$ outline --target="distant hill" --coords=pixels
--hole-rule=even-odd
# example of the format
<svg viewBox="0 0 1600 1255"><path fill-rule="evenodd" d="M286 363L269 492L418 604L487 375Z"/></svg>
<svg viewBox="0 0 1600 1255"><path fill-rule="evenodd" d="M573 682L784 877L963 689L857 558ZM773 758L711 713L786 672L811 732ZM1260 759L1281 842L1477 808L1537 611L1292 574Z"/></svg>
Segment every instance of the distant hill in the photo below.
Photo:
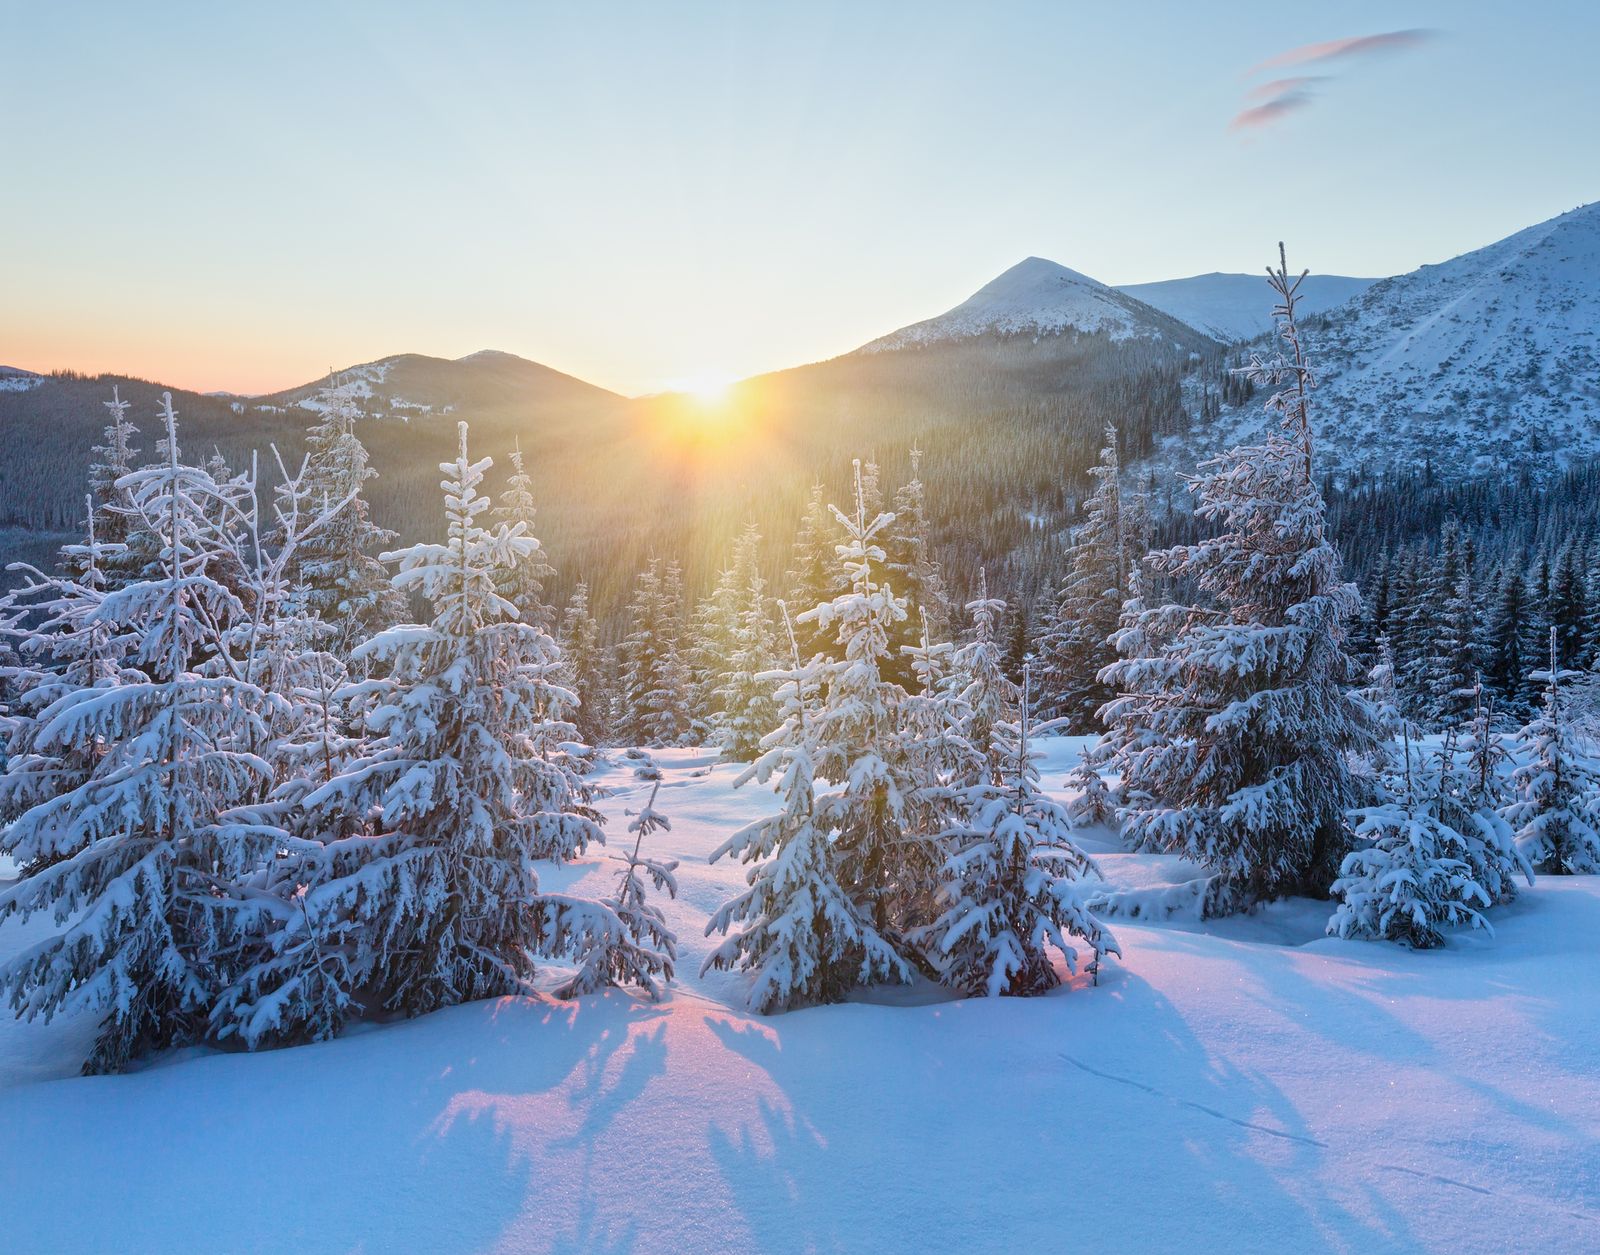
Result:
<svg viewBox="0 0 1600 1255"><path fill-rule="evenodd" d="M1271 332L1273 299L1267 288L1264 275L1211 273L1188 278L1119 286L1117 290L1162 311L1202 333L1225 343L1250 340ZM1302 312L1307 315L1322 312L1359 294L1379 280L1315 274L1306 278L1300 291Z"/></svg>

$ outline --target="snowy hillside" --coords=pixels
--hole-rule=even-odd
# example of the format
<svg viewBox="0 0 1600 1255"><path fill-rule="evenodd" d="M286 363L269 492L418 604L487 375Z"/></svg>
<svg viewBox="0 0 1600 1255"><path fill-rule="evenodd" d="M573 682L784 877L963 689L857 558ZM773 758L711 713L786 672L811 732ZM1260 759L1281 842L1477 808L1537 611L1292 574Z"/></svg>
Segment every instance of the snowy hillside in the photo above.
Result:
<svg viewBox="0 0 1600 1255"><path fill-rule="evenodd" d="M587 409L620 403L620 396L533 361L500 351L483 350L452 360L417 354L402 354L345 368L301 387L259 398L252 404L256 409L295 408L318 413L324 406L322 392L331 387L345 387L362 399L365 412L406 418L448 414L470 408L476 415L512 405L523 407L538 405L571 406Z"/></svg>
<svg viewBox="0 0 1600 1255"><path fill-rule="evenodd" d="M1158 309L1205 334L1225 343L1252 339L1272 330L1272 301L1262 274L1210 273L1187 278L1118 286L1118 290ZM1302 313L1317 314L1351 299L1379 280L1327 275L1309 275L1302 288Z"/></svg>
<svg viewBox="0 0 1600 1255"><path fill-rule="evenodd" d="M26 391L43 383L43 377L31 371L0 365L0 391Z"/></svg>
<svg viewBox="0 0 1600 1255"><path fill-rule="evenodd" d="M908 326L867 344L862 352L879 352L986 336L1041 338L1070 332L1103 333L1114 341L1199 338L1154 308L1096 280L1051 261L1032 256L1005 271L963 303L937 317Z"/></svg>
<svg viewBox="0 0 1600 1255"><path fill-rule="evenodd" d="M658 851L682 860L680 897L666 906L682 945L679 982L659 1006L615 992L567 1004L546 998L474 1003L320 1045L252 1055L194 1051L118 1078L70 1076L86 1025L0 1023L0 1189L8 1250L564 1251L1057 1250L1067 1234L1096 1251L1587 1251L1600 1235L1600 1086L1589 1045L1600 1035L1600 884L1592 877L1543 879L1497 918L1497 938L1457 936L1435 953L1321 937L1327 904L1298 901L1218 924L1113 922L1124 954L1100 979L1036 999L954 1000L927 988L762 1019L746 1011L737 977L699 977L707 913L743 883L741 869L705 857L733 828L771 808L773 797L693 751L663 751L662 807L674 821ZM1087 839L1111 881L1131 888L1180 881L1193 871L1172 859L1121 854L1103 832ZM547 887L602 885L616 866L596 857L542 874ZM642 800L633 781L611 772L611 839ZM1046 779L1058 783L1081 742L1053 742Z"/></svg>
<svg viewBox="0 0 1600 1255"><path fill-rule="evenodd" d="M1525 464L1551 466L1600 451L1600 204L1591 204L1532 227L1480 250L1377 283L1325 316L1308 337L1321 382L1317 403L1322 435L1320 455L1344 467L1430 462L1445 474L1478 472Z"/></svg>

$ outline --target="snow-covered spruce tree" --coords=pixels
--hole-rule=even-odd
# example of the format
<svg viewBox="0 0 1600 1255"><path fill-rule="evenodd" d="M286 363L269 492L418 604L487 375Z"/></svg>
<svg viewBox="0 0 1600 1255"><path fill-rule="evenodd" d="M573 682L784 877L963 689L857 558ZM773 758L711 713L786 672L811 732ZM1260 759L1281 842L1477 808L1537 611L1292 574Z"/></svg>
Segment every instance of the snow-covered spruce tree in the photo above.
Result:
<svg viewBox="0 0 1600 1255"><path fill-rule="evenodd" d="M575 695L578 705L571 718L583 743L591 747L607 744L610 739L610 695L609 672L597 622L590 609L588 583L581 581L576 585L562 616L558 640L561 652L560 684Z"/></svg>
<svg viewBox="0 0 1600 1255"><path fill-rule="evenodd" d="M627 831L635 837L631 852L616 857L624 864L615 893L598 904L605 909L593 910L591 904L581 902L573 913L573 934L565 939L565 947L582 956L576 974L556 991L557 997L570 998L599 991L605 987L632 984L641 987L652 1000L659 1000L674 974L678 943L659 906L647 901L647 881L676 898L676 861L643 854L643 840L658 830L670 830L670 820L655 808L661 779L654 780L648 802L630 821ZM546 902L558 901L551 894Z"/></svg>
<svg viewBox="0 0 1600 1255"><path fill-rule="evenodd" d="M786 601L793 608L813 607L833 598L844 589L835 551L839 536L823 483L813 484L793 546L790 564L785 576ZM802 658L808 660L817 653L831 653L833 646L830 634L807 622L797 622L794 627Z"/></svg>
<svg viewBox="0 0 1600 1255"><path fill-rule="evenodd" d="M890 637L891 661L885 673L909 692L916 684L907 650L917 647L921 616L926 615L929 633L933 640L948 640L951 627L951 609L940 566L932 557L925 486L920 477L922 450L914 446L910 452L911 478L897 491L893 500L893 522L882 539L887 578L907 602L909 615Z"/></svg>
<svg viewBox="0 0 1600 1255"><path fill-rule="evenodd" d="M1550 669L1531 673L1530 682L1545 685L1544 711L1517 734L1525 760L1512 774L1518 797L1504 808L1502 815L1514 829L1518 848L1540 874L1600 874L1600 765L1575 734L1563 703L1562 682L1578 678L1579 673L1559 668L1559 631L1550 629Z"/></svg>
<svg viewBox="0 0 1600 1255"><path fill-rule="evenodd" d="M548 633L555 629L555 611L544 600L544 585L556 574L541 544L515 564L503 578L499 590L502 596L516 607L522 619ZM531 477L525 469L519 444L509 455L512 469L492 516L512 526L523 522L525 535L535 537L536 512Z"/></svg>
<svg viewBox="0 0 1600 1255"><path fill-rule="evenodd" d="M197 1039L203 1026L214 948L229 929L232 896L217 872L228 864L235 837L218 819L231 807L259 796L267 783L267 766L254 750L265 736L264 694L223 654L232 628L247 616L237 596L211 573L220 557L236 560L240 542L217 521L241 516L254 486L244 479L218 484L206 471L180 463L170 394L163 397L165 463L130 473L117 482L128 493L137 526L158 540L161 577L136 581L105 594L88 619L132 643L125 662L142 673L92 685L69 686L32 717L5 772L9 781L27 774L39 761L97 745L90 769L28 792L0 838L4 851L32 872L0 897L0 920L50 911L61 930L0 967L0 988L18 1014L30 1019L71 1009L103 1016L85 1071L114 1071L144 1052Z"/></svg>
<svg viewBox="0 0 1600 1255"><path fill-rule="evenodd" d="M866 487L858 468L853 516L833 508L846 539L836 550L848 582L848 590L797 617L834 634L838 656L823 663L823 698L816 712L815 772L834 787L816 798L816 822L833 832L842 883L880 935L900 943L909 928L926 920L940 860L934 818L925 813L929 794L915 772L913 751L901 719L906 692L881 674L891 631L906 616L906 605L882 576L884 553L876 540L892 520L891 514L866 515Z"/></svg>
<svg viewBox="0 0 1600 1255"><path fill-rule="evenodd" d="M119 586L137 575L127 546L135 518L127 488L118 486L121 480L135 469L138 452L132 441L139 431L126 416L131 404L121 400L118 387L114 386L112 400L104 403L110 419L104 430L104 443L94 447L89 477L93 530L102 545L121 547L107 550L99 568L105 587Z"/></svg>
<svg viewBox="0 0 1600 1255"><path fill-rule="evenodd" d="M290 580L307 588L309 612L335 629L331 644L340 655L375 632L403 619L406 602L376 554L396 536L372 522L364 492L366 483L377 476L355 427L361 411L349 386L329 390L323 396L323 419L307 431L308 462L304 478L309 504L317 510L339 505L337 515L298 545L296 570L289 572Z"/></svg>
<svg viewBox="0 0 1600 1255"><path fill-rule="evenodd" d="M1485 890L1493 904L1510 903L1516 896L1518 875L1533 884L1533 866L1518 849L1512 829L1501 813L1511 796L1511 759L1501 736L1492 728L1492 709L1480 684L1474 685L1474 716L1463 741L1455 728L1448 729L1439 750L1427 760L1433 776L1430 786L1438 791L1440 817L1463 836L1466 861L1474 881Z"/></svg>
<svg viewBox="0 0 1600 1255"><path fill-rule="evenodd" d="M1117 657L1111 639L1119 625L1122 605L1129 595L1129 582L1139 559L1144 528L1139 517L1143 510L1136 497L1123 494L1116 427L1107 424L1099 464L1089 470L1096 487L1084 504L1084 522L1074 529L1067 557L1068 571L1056 600L1048 609L1038 648L1039 716L1048 719L1066 719L1069 732L1084 733L1098 729L1097 712L1114 694L1099 677Z"/></svg>
<svg viewBox="0 0 1600 1255"><path fill-rule="evenodd" d="M1347 853L1331 891L1342 900L1328 924L1329 935L1393 940L1420 949L1440 945L1446 928L1467 925L1493 932L1481 912L1492 904L1489 893L1473 878L1464 835L1440 815L1443 798L1439 777L1414 778L1410 730L1404 730L1404 786L1397 800L1356 810L1356 837L1371 844Z"/></svg>
<svg viewBox="0 0 1600 1255"><path fill-rule="evenodd" d="M98 542L93 496L86 497L87 542L62 547L60 575L48 575L24 564L13 564L7 569L22 576L22 583L0 599L0 643L7 657L0 665L0 688L9 695L8 716L0 729L9 733L4 772L0 772L0 824L9 823L37 806L71 793L91 778L105 754L105 746L93 738L42 743L40 716L64 697L83 689L108 689L127 682L142 682L146 677L126 662L138 638L100 615L105 593L104 565L123 555L125 547ZM9 836L0 831L0 847L17 859L26 877L81 850L85 834L57 826L47 842L24 856L9 844Z"/></svg>
<svg viewBox="0 0 1600 1255"><path fill-rule="evenodd" d="M918 645L900 647L911 666L915 687L903 700L901 721L912 773L928 789L940 786L960 772L971 768L974 751L961 732L957 696L960 677L953 673L954 645L948 641L932 642L928 615L919 607L920 637Z"/></svg>
<svg viewBox="0 0 1600 1255"><path fill-rule="evenodd" d="M1453 584L1441 592L1438 616L1430 636L1431 648L1426 662L1427 716L1436 726L1452 726L1470 718L1481 662L1482 644L1481 613L1469 558L1462 554L1450 563L1459 571Z"/></svg>
<svg viewBox="0 0 1600 1255"><path fill-rule="evenodd" d="M735 546L732 570L737 594L728 655L719 697L722 719L717 736L726 761L749 762L758 757L762 738L777 725L777 710L770 681L763 678L776 663L776 645L765 586L759 565L759 534L753 524L747 526Z"/></svg>
<svg viewBox="0 0 1600 1255"><path fill-rule="evenodd" d="M780 725L763 740L763 755L737 778L736 785L774 781L783 800L781 810L738 831L710 855L710 862L731 855L748 866L746 890L717 909L706 925L706 936L721 932L725 938L706 959L701 970L740 970L752 973L749 1004L764 1015L793 1007L840 1001L857 985L911 980L912 968L841 883L840 854L829 821L818 817L815 766L823 730L817 721L826 664L818 655L802 662L799 641L785 604L780 603L792 658L788 669L774 672Z"/></svg>
<svg viewBox="0 0 1600 1255"><path fill-rule="evenodd" d="M628 634L619 647L618 740L626 744L656 746L680 744L690 733L687 669L679 655L679 603L672 593L670 574L657 557L639 574L628 610Z"/></svg>
<svg viewBox="0 0 1600 1255"><path fill-rule="evenodd" d="M1077 971L1076 936L1092 950L1091 973L1105 954L1121 951L1089 911L1077 883L1086 876L1099 876L1093 861L1070 840L1071 822L1064 808L1040 791L1035 752L1029 747L1027 709L1031 676L1025 667L1023 693L982 694L964 704L970 733L988 738L977 750L984 768L952 791L958 822L943 835L951 850L941 871L940 915L924 936L945 982L969 996L1035 995L1060 984L1049 950L1059 951L1071 973ZM996 705L1004 707L1002 720L988 721L979 712ZM967 694L985 684L980 674L968 674Z"/></svg>
<svg viewBox="0 0 1600 1255"><path fill-rule="evenodd" d="M542 850L601 839L595 819L565 797L542 796L551 778L538 759L531 731L542 717L547 697L528 660L554 666L553 643L495 590L498 578L535 547L521 523L488 531L477 522L489 503L478 491L491 460L468 461L466 423L460 423L458 459L441 465L448 539L383 556L399 564L395 588L422 594L433 606L432 623L389 628L357 648L353 661L376 663L375 676L351 687L354 696L369 698L360 726L369 739L364 755L304 799L312 818L370 817L366 834L336 844L336 856L351 852L355 866L305 890L306 917L333 943L347 948L352 988L372 988L383 1008L412 1016L465 1000L516 992L531 973L533 950L558 951L572 912L562 910L562 926L553 926L540 896L533 861Z"/></svg>
<svg viewBox="0 0 1600 1255"><path fill-rule="evenodd" d="M1149 634L1166 641L1153 658L1124 657L1106 670L1105 681L1125 696L1108 707L1108 722L1131 717L1143 726L1118 757L1127 803L1124 830L1136 848L1182 853L1213 872L1202 910L1222 914L1286 893L1327 894L1349 844L1345 816L1368 799L1349 758L1370 751L1374 738L1370 706L1350 688L1356 669L1345 648L1345 630L1361 604L1355 586L1341 581L1339 555L1327 537L1324 503L1315 478L1309 395L1314 384L1296 321L1299 279L1290 279L1280 249L1280 267L1269 271L1281 337L1289 352L1266 362L1254 356L1248 378L1279 388L1268 403L1281 428L1256 445L1240 447L1203 464L1189 486L1197 498L1196 516L1217 529L1210 538L1151 555L1153 568L1196 588L1214 604L1145 611Z"/></svg>

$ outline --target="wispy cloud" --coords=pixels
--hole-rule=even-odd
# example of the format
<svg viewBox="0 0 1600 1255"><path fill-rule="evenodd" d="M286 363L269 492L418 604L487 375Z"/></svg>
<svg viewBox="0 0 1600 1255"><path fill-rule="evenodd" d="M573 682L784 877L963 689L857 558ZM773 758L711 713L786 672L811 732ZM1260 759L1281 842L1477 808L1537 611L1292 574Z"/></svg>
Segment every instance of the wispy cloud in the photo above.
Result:
<svg viewBox="0 0 1600 1255"><path fill-rule="evenodd" d="M1301 91L1287 91L1258 105L1242 109L1230 122L1230 130L1248 130L1268 126L1290 113L1308 106L1313 100L1312 93Z"/></svg>
<svg viewBox="0 0 1600 1255"><path fill-rule="evenodd" d="M1408 29L1303 45L1275 55L1251 67L1243 76L1248 79L1266 72L1297 67L1321 67L1385 53L1413 49L1433 39L1436 32L1423 29ZM1269 126L1289 114L1306 108L1316 97L1313 86L1331 81L1332 76L1324 74L1300 74L1274 78L1251 87L1245 93L1245 105L1230 122L1229 130L1251 130Z"/></svg>
<svg viewBox="0 0 1600 1255"><path fill-rule="evenodd" d="M1300 65L1318 64L1388 51L1414 48L1432 39L1435 32L1425 29L1409 29L1309 44L1288 50L1262 61L1246 72L1246 77L1265 71Z"/></svg>

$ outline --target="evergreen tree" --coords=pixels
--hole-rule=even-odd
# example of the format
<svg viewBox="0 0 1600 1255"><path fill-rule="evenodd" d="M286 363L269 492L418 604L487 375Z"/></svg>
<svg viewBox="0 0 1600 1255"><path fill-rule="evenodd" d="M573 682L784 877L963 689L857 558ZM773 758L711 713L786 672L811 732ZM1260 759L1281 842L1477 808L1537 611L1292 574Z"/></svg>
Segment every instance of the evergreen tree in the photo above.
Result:
<svg viewBox="0 0 1600 1255"><path fill-rule="evenodd" d="M1129 806L1124 829L1136 847L1181 853L1214 872L1203 909L1212 915L1287 893L1326 893L1348 844L1344 816L1364 799L1348 758L1369 751L1373 741L1371 708L1348 688L1356 673L1345 648L1345 629L1360 608L1357 590L1340 579L1340 558L1326 535L1323 500L1314 476L1309 396L1314 380L1305 359L1295 315L1299 283L1282 266L1268 272L1280 302L1275 312L1289 355L1249 367L1256 381L1279 387L1268 406L1281 417L1281 433L1212 459L1192 483L1199 519L1219 527L1212 538L1152 555L1155 569L1197 587L1215 606L1145 611L1150 633L1171 638L1152 659L1124 657L1107 669L1107 682L1137 698L1120 711L1144 719L1147 743L1121 748L1118 760Z"/></svg>
<svg viewBox="0 0 1600 1255"><path fill-rule="evenodd" d="M910 453L911 477L894 496L892 519L883 538L887 579L908 604L908 614L891 638L891 660L884 673L908 691L916 683L905 650L917 644L919 612L927 615L929 630L934 639L946 639L950 632L950 608L941 569L932 557L925 486L920 477L921 449L914 446Z"/></svg>
<svg viewBox="0 0 1600 1255"><path fill-rule="evenodd" d="M629 632L619 648L618 737L624 744L648 746L679 745L690 733L688 674L678 653L678 626L679 604L672 591L670 573L657 557L639 574L628 610Z"/></svg>
<svg viewBox="0 0 1600 1255"><path fill-rule="evenodd" d="M763 678L775 663L775 644L758 557L760 536L753 525L748 525L735 546L731 571L735 598L726 658L716 702L721 715L717 738L724 760L748 762L758 758L762 739L777 725L777 710L770 681Z"/></svg>
<svg viewBox="0 0 1600 1255"><path fill-rule="evenodd" d="M785 578L788 604L794 607L813 607L831 599L843 590L835 551L838 541L838 529L826 499L826 488L819 482L812 488L794 543L790 566ZM832 647L829 635L810 622L797 622L794 626L803 659L808 659L819 652L828 653Z"/></svg>
<svg viewBox="0 0 1600 1255"><path fill-rule="evenodd" d="M589 609L589 586L581 580L575 587L561 620L559 641L562 661L559 683L575 695L578 705L572 716L579 738L590 747L605 744L610 740L609 710L610 698L609 671L599 633L599 625Z"/></svg>
<svg viewBox="0 0 1600 1255"><path fill-rule="evenodd" d="M1110 639L1118 627L1122 604L1129 594L1129 578L1141 555L1138 548L1142 530L1138 506L1123 499L1116 427L1108 424L1099 464L1090 471L1096 487L1084 505L1085 521L1075 529L1067 557L1069 572L1050 612L1039 644L1040 674L1040 714L1047 719L1066 719L1068 730L1080 733L1097 729L1096 713L1113 695L1100 674L1117 659Z"/></svg>
<svg viewBox="0 0 1600 1255"><path fill-rule="evenodd" d="M839 844L834 839L833 813L818 815L815 764L824 744L825 730L818 720L826 663L816 655L803 662L799 642L785 607L784 620L790 646L791 666L772 675L778 681L779 727L767 738L762 756L739 776L735 785L773 782L782 799L781 810L736 832L710 856L712 862L730 854L748 866L746 890L717 909L706 926L706 935L724 934L701 970L740 970L752 973L750 1005L764 1014L800 1005L841 1001L856 985L911 980L911 966L874 925L871 912L845 891Z"/></svg>
<svg viewBox="0 0 1600 1255"><path fill-rule="evenodd" d="M1331 892L1343 899L1327 926L1330 935L1394 940L1420 949L1441 945L1445 928L1466 924L1492 931L1481 912L1492 903L1488 892L1473 879L1465 836L1441 817L1438 782L1418 784L1413 782L1409 731L1404 738L1406 786L1399 800L1357 810L1356 838L1371 844L1347 853Z"/></svg>
<svg viewBox="0 0 1600 1255"><path fill-rule="evenodd" d="M837 549L849 589L798 617L834 634L838 655L822 664L823 697L815 716L815 774L835 787L815 799L815 822L833 832L842 881L878 935L897 942L926 906L938 866L938 852L926 835L932 830L920 812L924 793L912 770L912 756L900 722L905 692L881 673L891 631L906 615L905 604L882 579L884 552L877 542L891 516L866 514L866 485L858 467L854 516L833 509L847 540Z"/></svg>
<svg viewBox="0 0 1600 1255"><path fill-rule="evenodd" d="M517 992L532 973L532 953L559 953L568 939L586 932L572 902L546 904L539 895L533 859L601 839L596 818L571 789L572 776L540 760L536 732L551 709L547 672L559 664L553 642L497 592L497 583L537 546L521 522L488 532L477 521L489 504L478 492L490 460L468 461L466 423L461 423L457 460L443 464L447 539L383 556L399 564L395 588L421 594L433 607L432 623L388 629L357 648L354 660L378 664L378 676L355 687L370 700L360 723L370 743L357 761L304 799L313 817L371 816L354 868L341 865L352 842L333 843L333 876L306 889L307 915L323 933L320 944L349 953L353 988L372 988L384 1009L414 1015L465 1000Z"/></svg>
<svg viewBox="0 0 1600 1255"><path fill-rule="evenodd" d="M1560 628L1550 628L1550 669L1533 673L1529 679L1546 687L1543 713L1520 731L1518 739L1526 759L1512 774L1519 795L1503 811L1505 820L1516 829L1517 846L1540 874L1592 874L1600 871L1600 766L1578 741L1563 703L1562 681L1575 679L1578 673L1558 668Z"/></svg>
<svg viewBox="0 0 1600 1255"><path fill-rule="evenodd" d="M670 830L670 821L655 808L661 780L657 774L648 803L632 818L627 831L636 838L631 852L618 857L625 864L615 893L600 903L602 910L585 910L580 903L579 917L600 925L566 942L582 956L578 972L555 992L557 997L570 998L625 984L639 985L652 1000L659 1000L675 971L677 941L660 908L647 900L647 881L675 898L677 861L658 859L641 852L644 838L659 830Z"/></svg>
<svg viewBox="0 0 1600 1255"><path fill-rule="evenodd" d="M1040 791L1035 752L1028 747L1027 695L995 685L982 650L967 656L981 668L968 674L965 732L985 740L973 746L985 768L954 792L958 824L944 835L952 849L942 869L941 913L927 934L935 962L950 986L970 996L1029 995L1045 992L1060 983L1047 948L1060 951L1070 971L1076 972L1076 949L1070 938L1082 938L1092 950L1091 972L1106 953L1121 953L1087 908L1077 882L1099 873L1092 860L1072 843L1067 811ZM981 624L988 611L982 598L968 607ZM996 710L1003 718L991 721L984 712Z"/></svg>
<svg viewBox="0 0 1600 1255"><path fill-rule="evenodd" d="M24 878L0 896L0 920L50 911L61 930L0 966L0 986L15 1011L27 1018L69 1010L101 1015L99 1034L84 1071L116 1071L141 1053L198 1039L210 999L213 954L230 930L231 897L218 891L218 877L236 862L240 836L222 820L229 807L260 795L268 770L255 750L265 737L265 693L222 663L231 628L247 617L242 603L212 572L220 556L233 556L238 542L216 520L242 516L255 488L241 479L218 484L206 471L179 463L175 415L169 394L163 396L164 463L122 477L136 525L158 541L161 578L134 581L99 598L54 638L68 664L90 636L126 644L126 661L105 659L93 684L63 683L49 702L14 725L0 796L8 819L0 848L25 869ZM50 764L65 760L71 770L56 776Z"/></svg>
<svg viewBox="0 0 1600 1255"><path fill-rule="evenodd" d="M136 516L127 487L119 482L135 469L138 450L132 443L139 430L126 417L131 404L121 400L118 387L113 386L113 400L103 403L110 417L104 432L104 443L94 447L89 477L93 530L100 544L121 547L107 550L99 566L106 587L118 586L137 575L128 545Z"/></svg>
<svg viewBox="0 0 1600 1255"><path fill-rule="evenodd" d="M324 394L323 420L308 429L306 485L311 504L320 509L338 508L334 517L299 547L293 581L307 588L309 612L334 628L333 647L341 654L376 631L401 620L405 612L405 598L393 585L376 553L396 536L372 522L364 486L377 475L354 426L360 412L350 388L336 388Z"/></svg>
<svg viewBox="0 0 1600 1255"><path fill-rule="evenodd" d="M502 579L499 593L515 606L522 620L548 633L555 628L555 611L543 600L545 583L556 574L543 549L540 544L524 558L520 559ZM512 471L492 515L512 526L521 522L526 536L534 536L536 512L531 479L525 468L519 445L509 454Z"/></svg>

